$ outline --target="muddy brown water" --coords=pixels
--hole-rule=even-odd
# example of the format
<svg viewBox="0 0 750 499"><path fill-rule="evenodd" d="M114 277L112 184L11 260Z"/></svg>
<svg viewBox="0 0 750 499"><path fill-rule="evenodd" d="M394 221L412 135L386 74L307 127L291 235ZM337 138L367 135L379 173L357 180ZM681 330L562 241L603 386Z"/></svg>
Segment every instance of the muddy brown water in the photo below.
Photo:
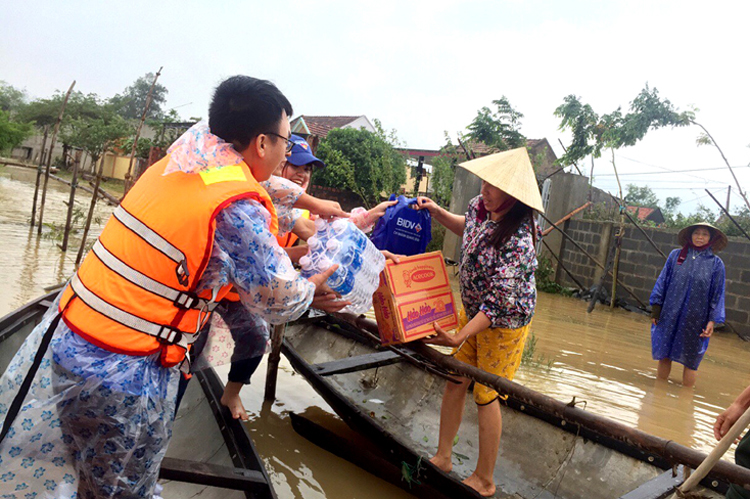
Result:
<svg viewBox="0 0 750 499"><path fill-rule="evenodd" d="M750 346L731 333L716 332L699 371L696 388L692 390L680 387L681 366L675 364L670 383L656 383L656 364L650 357L649 319L644 316L598 306L592 314L586 314L586 303L575 299L541 293L532 329L536 342L533 360L521 366L515 381L565 402L575 397L586 409L648 432L703 451L709 451L714 444L712 429L715 418L750 382ZM288 414L296 412L330 424L335 417L329 407L282 358L275 404L263 406L262 401L266 367L265 361L241 395L251 418L247 424L281 499L299 498L373 499L383 497L411 497L403 491L316 447L293 431ZM0 316L45 292L43 288L65 280L74 269L75 249L63 255L54 239L37 237L28 225L36 171L10 167L0 167L0 226L4 255L0 262ZM50 180L45 221L64 224L68 187ZM104 221L112 209L102 204L97 212ZM90 198L81 193L78 204L85 209ZM77 248L80 239L74 238L71 247ZM217 370L226 376L227 365Z"/></svg>

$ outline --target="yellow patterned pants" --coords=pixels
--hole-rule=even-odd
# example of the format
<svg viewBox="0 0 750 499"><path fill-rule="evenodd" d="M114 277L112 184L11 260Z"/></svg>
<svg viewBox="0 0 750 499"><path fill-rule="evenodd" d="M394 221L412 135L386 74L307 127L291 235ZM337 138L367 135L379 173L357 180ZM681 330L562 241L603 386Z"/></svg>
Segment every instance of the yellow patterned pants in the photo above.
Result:
<svg viewBox="0 0 750 499"><path fill-rule="evenodd" d="M512 380L520 365L527 335L530 329L531 323L518 329L489 328L468 339L455 354L456 359L490 373ZM486 405L501 397L496 391L488 386L475 383L473 391L474 401L479 405ZM459 313L459 329L465 327L468 322L465 312L462 308ZM501 398L506 399L507 395Z"/></svg>

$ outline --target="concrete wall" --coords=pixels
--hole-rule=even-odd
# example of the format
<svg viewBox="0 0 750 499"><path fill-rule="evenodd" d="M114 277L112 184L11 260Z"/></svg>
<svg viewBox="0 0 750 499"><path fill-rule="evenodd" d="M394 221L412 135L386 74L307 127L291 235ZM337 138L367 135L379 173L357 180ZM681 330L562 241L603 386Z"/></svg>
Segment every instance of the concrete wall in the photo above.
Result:
<svg viewBox="0 0 750 499"><path fill-rule="evenodd" d="M479 194L481 187L481 179L463 168L457 167L455 173L452 196L449 211L456 214L465 214L470 201ZM462 238L446 230L442 251L445 258L458 262L460 257Z"/></svg>
<svg viewBox="0 0 750 499"><path fill-rule="evenodd" d="M750 241L744 238L730 237L728 247L718 254L726 266L726 303L727 323L732 329L745 338L750 338ZM641 301L647 304L654 284L665 263L664 259L634 226L628 225L623 242L619 270L619 279L635 293ZM613 232L613 222L574 220L566 224L566 233L602 263L606 265ZM561 257L566 268L587 288L598 283L602 272L594 263L568 241L562 246ZM677 247L677 230L644 228L646 232L666 256ZM557 277L560 285L575 287L574 283L565 272L560 272ZM622 287L618 286L617 296L632 304L638 304ZM611 291L611 277L605 280L606 290Z"/></svg>
<svg viewBox="0 0 750 499"><path fill-rule="evenodd" d="M548 202L545 211L546 217L555 222L587 202L588 190L588 178L578 175L567 173L559 173L550 178L551 183ZM545 241L556 255L559 254L563 240L562 235L554 230L545 237ZM558 274L560 272L554 258L549 259ZM541 222L542 231L548 227L547 222ZM582 212L575 215L573 219L578 219L584 216ZM541 256L547 255L547 251L544 247L540 252Z"/></svg>

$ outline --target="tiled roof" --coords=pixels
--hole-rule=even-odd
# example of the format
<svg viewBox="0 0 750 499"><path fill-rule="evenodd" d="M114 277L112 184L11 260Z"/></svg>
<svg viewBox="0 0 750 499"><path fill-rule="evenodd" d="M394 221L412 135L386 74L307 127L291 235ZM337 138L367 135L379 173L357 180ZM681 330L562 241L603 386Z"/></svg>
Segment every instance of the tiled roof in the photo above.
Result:
<svg viewBox="0 0 750 499"><path fill-rule="evenodd" d="M627 211L632 214L635 214L638 219L642 221L647 219L655 210L654 208L634 206L628 206Z"/></svg>
<svg viewBox="0 0 750 499"><path fill-rule="evenodd" d="M303 115L292 121L292 124L301 118L303 118L311 134L317 136L322 139L325 138L330 130L343 127L359 118L359 116L311 116Z"/></svg>

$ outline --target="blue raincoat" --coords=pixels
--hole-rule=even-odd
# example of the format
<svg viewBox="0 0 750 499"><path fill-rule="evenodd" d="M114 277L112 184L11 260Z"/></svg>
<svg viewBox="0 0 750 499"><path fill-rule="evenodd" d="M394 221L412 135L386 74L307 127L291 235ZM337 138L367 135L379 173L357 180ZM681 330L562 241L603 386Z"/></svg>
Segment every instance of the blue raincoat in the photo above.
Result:
<svg viewBox="0 0 750 499"><path fill-rule="evenodd" d="M661 314L657 325L652 325L652 354L654 361L668 358L681 364L690 369L697 370L709 344L709 338L701 338L700 335L708 322L723 323L725 319L725 268L721 259L713 254L711 248L700 251L690 248L685 260L680 266L676 263L681 249L676 249L671 252L650 296L650 304L662 306Z"/></svg>

